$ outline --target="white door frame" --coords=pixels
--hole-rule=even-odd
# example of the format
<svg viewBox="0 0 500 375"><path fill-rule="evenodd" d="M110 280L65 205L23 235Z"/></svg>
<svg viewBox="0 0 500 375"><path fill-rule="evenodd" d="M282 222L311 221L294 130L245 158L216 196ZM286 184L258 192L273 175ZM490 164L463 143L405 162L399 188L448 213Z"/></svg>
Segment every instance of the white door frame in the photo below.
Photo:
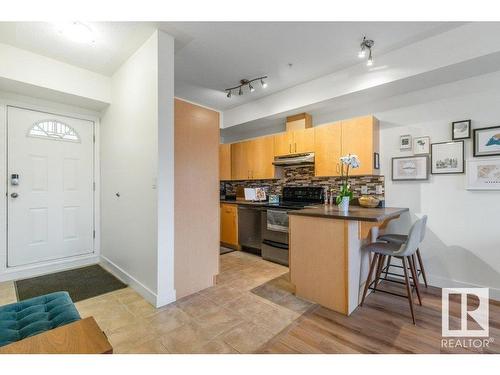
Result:
<svg viewBox="0 0 500 375"><path fill-rule="evenodd" d="M76 108L67 108L56 103L52 105L45 103L41 105L28 104L14 100L0 98L0 196L4 197L0 210L0 282L35 276L61 270L99 263L100 257L100 171L99 145L100 123L98 114L85 114L85 110L80 110ZM7 267L7 162L7 107L14 107L84 120L93 122L95 139L93 153L93 175L95 183L93 211L94 215L94 221L95 237L93 243L94 249L93 253L23 266Z"/></svg>

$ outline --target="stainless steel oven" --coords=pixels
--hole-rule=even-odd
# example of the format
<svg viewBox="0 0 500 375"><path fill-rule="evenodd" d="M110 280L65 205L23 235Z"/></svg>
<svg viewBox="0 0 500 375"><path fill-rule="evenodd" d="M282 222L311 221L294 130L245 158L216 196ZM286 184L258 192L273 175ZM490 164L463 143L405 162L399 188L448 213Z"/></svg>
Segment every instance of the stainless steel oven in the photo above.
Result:
<svg viewBox="0 0 500 375"><path fill-rule="evenodd" d="M288 211L300 209L313 204L321 204L323 201L323 187L308 187L284 187L282 196L284 200L278 204L269 204L262 213L261 226L262 243L261 250L262 258L271 261L287 266L289 265L289 222Z"/></svg>

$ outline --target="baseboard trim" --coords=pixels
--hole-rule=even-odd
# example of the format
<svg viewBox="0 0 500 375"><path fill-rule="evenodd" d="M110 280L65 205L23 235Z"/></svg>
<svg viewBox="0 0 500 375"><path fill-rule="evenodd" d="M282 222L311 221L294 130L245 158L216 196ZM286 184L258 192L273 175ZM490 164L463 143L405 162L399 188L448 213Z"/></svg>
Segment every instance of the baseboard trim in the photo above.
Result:
<svg viewBox="0 0 500 375"><path fill-rule="evenodd" d="M482 285L465 282L457 280L449 279L433 275L427 275L429 285L441 288L489 288L489 298L496 301L500 301L500 289Z"/></svg>
<svg viewBox="0 0 500 375"><path fill-rule="evenodd" d="M114 275L122 281L127 284L136 291L150 303L154 306L157 306L157 294L152 291L147 287L135 278L128 273L105 256L101 255L101 260L100 265L105 269Z"/></svg>
<svg viewBox="0 0 500 375"><path fill-rule="evenodd" d="M57 260L50 263L46 263L38 265L22 266L13 268L9 268L0 274L0 282L16 280L34 277L57 272L86 266L99 263L99 255L92 254L76 258L69 258L61 260Z"/></svg>

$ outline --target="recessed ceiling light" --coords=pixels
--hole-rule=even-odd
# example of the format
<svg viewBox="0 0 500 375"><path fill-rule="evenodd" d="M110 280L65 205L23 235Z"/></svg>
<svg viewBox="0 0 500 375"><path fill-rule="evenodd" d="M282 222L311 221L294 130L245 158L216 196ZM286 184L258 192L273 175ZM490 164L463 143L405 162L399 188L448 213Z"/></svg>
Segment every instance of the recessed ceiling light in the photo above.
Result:
<svg viewBox="0 0 500 375"><path fill-rule="evenodd" d="M85 44L95 44L96 40L95 33L90 26L84 23L77 21L71 22L61 22L56 24L56 28L58 32L74 42Z"/></svg>

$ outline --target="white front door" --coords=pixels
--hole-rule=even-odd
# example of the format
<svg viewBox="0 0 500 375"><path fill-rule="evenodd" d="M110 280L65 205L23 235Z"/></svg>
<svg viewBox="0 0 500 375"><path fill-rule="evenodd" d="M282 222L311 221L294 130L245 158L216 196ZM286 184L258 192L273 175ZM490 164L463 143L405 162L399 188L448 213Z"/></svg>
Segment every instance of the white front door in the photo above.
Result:
<svg viewBox="0 0 500 375"><path fill-rule="evenodd" d="M11 267L42 262L85 254L93 252L93 214L94 210L93 173L94 122L9 106L7 110L8 151L7 201L8 229L8 239L7 266Z"/></svg>

